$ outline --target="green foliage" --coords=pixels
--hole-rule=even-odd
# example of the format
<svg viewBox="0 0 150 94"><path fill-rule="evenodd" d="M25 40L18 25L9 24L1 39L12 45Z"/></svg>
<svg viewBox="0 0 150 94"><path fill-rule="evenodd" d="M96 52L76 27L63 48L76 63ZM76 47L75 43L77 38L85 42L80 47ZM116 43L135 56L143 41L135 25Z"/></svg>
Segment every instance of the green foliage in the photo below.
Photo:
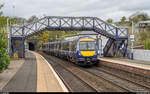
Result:
<svg viewBox="0 0 150 94"><path fill-rule="evenodd" d="M140 40L143 41L147 39L148 38L150 38L150 33L146 32L141 32L139 33L140 35Z"/></svg>
<svg viewBox="0 0 150 94"><path fill-rule="evenodd" d="M0 30L0 72L1 72L5 69L7 68L10 63L10 59L8 55L7 48L8 47L7 42L8 41L5 34L6 33L2 33Z"/></svg>
<svg viewBox="0 0 150 94"><path fill-rule="evenodd" d="M2 16L2 12L0 11L0 72L1 72L5 69L7 68L10 63L10 59L7 51L7 47L8 47L7 43L8 39L7 41L7 35L5 29L4 29L6 26L7 18L9 17L4 17ZM2 5L0 5L0 9L4 6Z"/></svg>
<svg viewBox="0 0 150 94"><path fill-rule="evenodd" d="M112 23L113 21L113 20L109 18L107 21L108 23Z"/></svg>
<svg viewBox="0 0 150 94"><path fill-rule="evenodd" d="M134 21L132 22L136 23L140 21L143 21L150 20L150 19L147 13L140 13L140 14L136 16L131 19L129 19L130 22ZM131 23L130 24L131 26Z"/></svg>
<svg viewBox="0 0 150 94"><path fill-rule="evenodd" d="M126 17L124 15L121 19L121 23L124 24L126 23Z"/></svg>
<svg viewBox="0 0 150 94"><path fill-rule="evenodd" d="M31 16L27 21L27 23L30 23L38 20L38 16L37 18L34 14L34 16Z"/></svg>
<svg viewBox="0 0 150 94"><path fill-rule="evenodd" d="M0 16L2 16L3 12L1 10L0 12ZM1 5L0 3L0 10L3 6L2 3Z"/></svg>
<svg viewBox="0 0 150 94"><path fill-rule="evenodd" d="M144 49L149 50L150 50L150 39L146 39L144 45Z"/></svg>

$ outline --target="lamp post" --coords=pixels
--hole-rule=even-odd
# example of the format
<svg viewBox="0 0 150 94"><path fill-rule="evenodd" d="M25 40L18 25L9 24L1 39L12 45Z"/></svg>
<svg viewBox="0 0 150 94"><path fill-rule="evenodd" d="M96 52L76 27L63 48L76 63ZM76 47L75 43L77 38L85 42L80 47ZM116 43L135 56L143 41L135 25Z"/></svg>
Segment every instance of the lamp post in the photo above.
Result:
<svg viewBox="0 0 150 94"><path fill-rule="evenodd" d="M7 29L8 41L8 53L10 56L10 38L9 25L9 18L7 18Z"/></svg>
<svg viewBox="0 0 150 94"><path fill-rule="evenodd" d="M137 12L135 13L128 18L132 20L132 31L130 36L131 46L131 57L130 57L133 61L133 49L134 43L133 45L134 37L134 24L133 19L134 17L139 15L140 13L141 12Z"/></svg>
<svg viewBox="0 0 150 94"><path fill-rule="evenodd" d="M14 4L12 5L13 11L12 17L13 16L15 19L15 5Z"/></svg>
<svg viewBox="0 0 150 94"><path fill-rule="evenodd" d="M134 43L133 45L134 37L134 23L132 19L132 34L130 35L131 43L132 43L131 46L131 58L133 61L133 49Z"/></svg>

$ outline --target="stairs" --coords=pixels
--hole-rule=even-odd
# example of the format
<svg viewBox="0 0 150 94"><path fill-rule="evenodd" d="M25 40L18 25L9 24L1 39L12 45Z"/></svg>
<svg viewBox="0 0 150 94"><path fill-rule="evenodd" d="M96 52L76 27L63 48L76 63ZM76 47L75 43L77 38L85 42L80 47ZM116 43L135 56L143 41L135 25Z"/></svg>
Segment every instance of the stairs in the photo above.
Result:
<svg viewBox="0 0 150 94"><path fill-rule="evenodd" d="M103 50L103 55L106 56L107 56L108 52L115 40L109 39L106 44Z"/></svg>

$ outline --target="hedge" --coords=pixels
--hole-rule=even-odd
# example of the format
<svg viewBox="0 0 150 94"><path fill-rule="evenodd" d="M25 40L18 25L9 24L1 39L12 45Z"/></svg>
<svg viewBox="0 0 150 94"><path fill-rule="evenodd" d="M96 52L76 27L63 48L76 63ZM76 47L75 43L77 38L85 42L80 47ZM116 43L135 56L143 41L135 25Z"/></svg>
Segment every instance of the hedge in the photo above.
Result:
<svg viewBox="0 0 150 94"><path fill-rule="evenodd" d="M10 57L9 57L7 49L8 47L7 43L8 41L5 34L0 32L0 73L5 69L7 68L10 63Z"/></svg>
<svg viewBox="0 0 150 94"><path fill-rule="evenodd" d="M144 49L149 50L150 50L150 39L146 39L144 43Z"/></svg>

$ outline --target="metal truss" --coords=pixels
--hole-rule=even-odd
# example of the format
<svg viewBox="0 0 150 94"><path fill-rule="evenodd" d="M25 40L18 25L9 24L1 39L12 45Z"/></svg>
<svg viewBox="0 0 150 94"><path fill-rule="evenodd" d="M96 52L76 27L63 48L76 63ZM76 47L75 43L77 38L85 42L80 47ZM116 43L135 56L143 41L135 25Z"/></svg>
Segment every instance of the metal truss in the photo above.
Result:
<svg viewBox="0 0 150 94"><path fill-rule="evenodd" d="M109 38L103 50L103 55L106 56L117 56L115 57L123 56L127 56L127 52L128 40L121 40L123 39L119 40L115 40L117 41L110 39ZM112 53L111 55L109 54ZM111 48L113 49L110 49ZM109 52L110 51L112 52Z"/></svg>
<svg viewBox="0 0 150 94"><path fill-rule="evenodd" d="M113 46L114 48L112 52L116 53L114 54L113 54L115 57L117 51L120 50L125 54L127 50L128 38L128 28L121 28L108 23L96 17L70 17L52 16L48 16L31 23L18 26L11 26L10 29L10 42L15 38L17 37L24 40L21 40L23 41L22 46L19 47L22 47L24 50L24 41L27 38L45 30L49 30L53 31L58 30L56 31L60 30L69 31L73 30L80 31L91 31L91 30L96 32L108 38L110 38L109 39L103 50L104 57L105 56L107 56L108 52L109 52L111 47ZM14 49L10 48L10 54L17 52L14 43L10 43L10 44L13 48ZM22 57L24 57L24 51L21 56ZM127 42L125 45L125 41L127 41Z"/></svg>
<svg viewBox="0 0 150 94"><path fill-rule="evenodd" d="M37 33L46 29L49 30L85 30L83 31L89 30L87 31L92 30L96 32L109 38L115 39L126 38L128 37L128 28L120 28L112 25L96 17L69 17L51 16L47 16L49 17L45 17L35 22L34 22L20 26L11 26L10 31L11 29L11 32L10 36L13 37L19 36L21 37L25 37L25 38L33 35Z"/></svg>

